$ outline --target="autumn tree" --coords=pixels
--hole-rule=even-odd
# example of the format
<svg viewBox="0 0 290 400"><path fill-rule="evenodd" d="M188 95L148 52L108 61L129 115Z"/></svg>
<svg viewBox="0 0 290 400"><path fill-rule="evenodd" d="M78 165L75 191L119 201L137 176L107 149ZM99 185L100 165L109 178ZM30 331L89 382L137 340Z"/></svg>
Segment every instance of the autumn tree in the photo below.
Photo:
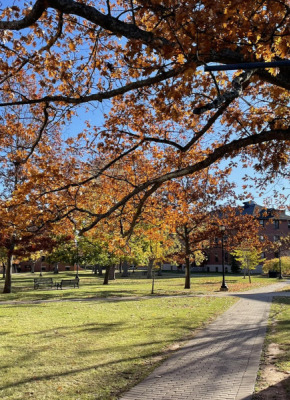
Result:
<svg viewBox="0 0 290 400"><path fill-rule="evenodd" d="M0 187L0 228L1 234L0 245L6 249L7 259L4 292L9 294L11 290L11 271L14 255L26 253L29 249L33 252L37 250L37 246L51 247L51 239L52 228L49 221L55 219L58 213L57 207L61 207L61 202L48 209L48 204L51 204L49 195L40 196L45 187L52 188L56 180L60 184L60 179L65 180L66 173L62 170L64 163L61 162L61 157L65 154L59 141L59 125L54 112L49 109L48 105L44 104L43 107L39 105L32 110L20 108L13 109L7 108L2 114L0 120L1 135L0 140ZM27 75L22 76L27 86L27 92L32 92L34 87ZM53 161L60 158L59 163ZM61 229L65 229L65 223Z"/></svg>
<svg viewBox="0 0 290 400"><path fill-rule="evenodd" d="M246 244L241 244L240 248L234 250L232 254L241 265L241 266L248 275L249 279L249 283L251 283L251 271L255 269L258 265L262 263L264 260L261 256L261 251L256 249L253 247L246 247L245 248Z"/></svg>
<svg viewBox="0 0 290 400"><path fill-rule="evenodd" d="M180 249L178 255L180 262L185 264L185 288L190 289L190 264L195 261L196 256L204 254L204 260L205 256L204 250L209 244L210 240L214 238L216 221L213 223L216 217L213 215L217 207L224 201L234 200L233 184L230 184L227 179L230 170L221 171L216 166L210 169L202 171L193 178L187 177L177 180L172 181L166 186L167 192L166 201L168 204L167 208L170 215L169 219L180 242Z"/></svg>
<svg viewBox="0 0 290 400"><path fill-rule="evenodd" d="M76 211L88 217L87 224L82 227L82 232L90 230L103 219L125 213L131 225L135 225L148 198L168 181L197 173L226 158L228 164L236 162L233 158L241 154L244 166L252 163L255 169L271 180L288 167L290 130L289 125L289 71L286 66L275 69L241 69L233 73L204 73L203 67L211 62L225 64L259 61L286 60L289 56L289 0L273 0L242 2L237 0L197 1L102 1L92 5L90 1L58 0L35 0L29 4L18 1L13 1L13 6L1 7L1 46L0 79L2 83L0 105L2 112L18 113L19 108L33 114L38 106L44 111L47 106L64 124L85 107L92 109L102 102L111 101L104 125L99 128L93 120L82 133L88 151L86 159L76 158L76 169L87 160L87 165L65 182L61 180L49 190L68 196L69 203L54 197L51 207L54 213L57 202L61 202L54 219L65 218ZM111 180L119 179L118 162L131 163L134 154L138 158L141 151L148 174L128 181L116 199L105 204L93 214L84 204L79 189L90 190L88 183L105 176ZM93 158L98 158L100 153L106 158L93 169ZM30 85L25 81L24 76L30 76ZM75 131L69 139L74 143ZM38 194L43 195L48 191L40 190Z"/></svg>

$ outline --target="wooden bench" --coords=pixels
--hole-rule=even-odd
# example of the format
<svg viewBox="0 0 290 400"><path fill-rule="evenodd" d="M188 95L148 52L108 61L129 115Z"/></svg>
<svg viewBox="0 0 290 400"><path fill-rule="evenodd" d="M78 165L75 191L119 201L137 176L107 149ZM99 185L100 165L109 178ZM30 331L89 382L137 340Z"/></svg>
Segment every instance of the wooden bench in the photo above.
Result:
<svg viewBox="0 0 290 400"><path fill-rule="evenodd" d="M75 289L75 287L79 288L79 279L77 278L74 279L70 279L60 280L62 281L57 284L57 289L59 288L61 289L66 286L72 287L72 285Z"/></svg>
<svg viewBox="0 0 290 400"><path fill-rule="evenodd" d="M34 278L34 289L38 289L40 286L44 287L51 287L52 289L53 283L53 279L51 278Z"/></svg>

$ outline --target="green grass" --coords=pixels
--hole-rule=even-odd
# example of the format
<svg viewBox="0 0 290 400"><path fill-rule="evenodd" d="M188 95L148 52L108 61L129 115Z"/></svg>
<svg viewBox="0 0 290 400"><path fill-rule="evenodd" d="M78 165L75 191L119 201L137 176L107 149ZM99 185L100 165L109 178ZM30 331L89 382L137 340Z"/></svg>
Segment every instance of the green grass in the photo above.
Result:
<svg viewBox="0 0 290 400"><path fill-rule="evenodd" d="M286 397L290 399L290 381L289 377L290 367L290 334L289 336L290 328L290 297L274 297L270 313L267 335L266 336L262 358L262 362L258 376L256 386L254 399L272 398L274 391L276 394L277 398L285 398L285 394L281 392L280 386L282 385L286 392ZM286 373L286 378L274 386L269 386L269 384L263 377L265 374L264 368L268 363L267 359L265 355L268 351L268 347L273 344L278 346L279 351L274 356L270 365L275 364L271 367L275 377L275 370Z"/></svg>
<svg viewBox="0 0 290 400"><path fill-rule="evenodd" d="M1 380L0 385L0 400L22 400L26 399L41 400L114 400L118 394L132 386L147 375L168 353L169 346L174 342L188 339L195 328L200 327L233 304L236 300L231 298L197 297L184 298L176 297L166 298L160 296L149 299L87 301L74 301L51 303L2 305L0 309L0 334L1 338L0 357Z"/></svg>
<svg viewBox="0 0 290 400"><path fill-rule="evenodd" d="M146 279L141 272L136 272L128 278L120 278L118 273L116 281L110 281L109 285L103 285L103 278L92 274L91 272L81 271L80 276L80 289L66 288L64 290L48 289L33 290L33 278L38 277L40 273L30 274L32 273L13 274L12 294L2 294L4 281L0 280L0 301L15 300L43 300L54 299L98 297L125 296L145 296L151 294L151 280ZM168 273L163 273L162 277L156 277L155 286L155 294L160 295L199 294L213 294L219 292L221 284L221 275L192 275L191 282L191 289L184 290L184 275ZM252 284L249 284L248 279L243 279L243 276L227 275L226 279L230 292L243 291L271 284L278 281L276 278L271 278L256 276L252 276ZM49 273L44 273L43 277L51 277L56 281L66 278L73 278L74 272L63 272L56 275Z"/></svg>
<svg viewBox="0 0 290 400"><path fill-rule="evenodd" d="M279 345L279 347L282 352L277 355L276 365L280 371L286 372L290 373L290 334L289 336L290 328L290 297L274 297L273 304L271 310L271 315L270 317L272 321L270 325L270 331L267 337L267 342L271 343L275 343ZM290 392L290 385L289 387L289 394Z"/></svg>

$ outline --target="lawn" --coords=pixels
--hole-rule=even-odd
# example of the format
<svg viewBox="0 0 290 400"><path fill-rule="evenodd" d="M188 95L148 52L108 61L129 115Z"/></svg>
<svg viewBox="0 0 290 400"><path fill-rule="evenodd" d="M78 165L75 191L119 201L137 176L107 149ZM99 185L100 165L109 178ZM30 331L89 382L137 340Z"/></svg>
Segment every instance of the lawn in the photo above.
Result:
<svg viewBox="0 0 290 400"><path fill-rule="evenodd" d="M136 272L128 278L122 278L116 273L117 279L113 281L110 281L109 285L103 285L103 278L86 271L80 271L80 289L66 288L63 290L50 289L46 290L41 289L37 290L33 290L33 278L38 277L40 273L30 274L32 273L13 274L12 294L2 294L3 280L0 280L0 301L11 300L43 300L59 298L75 298L123 296L146 296L150 294L152 285L151 281L142 275L141 271ZM199 294L213 294L219 292L221 284L221 275L192 275L191 282L191 289L184 289L184 275L169 273L169 272L155 278L155 294L160 296L164 295ZM278 282L276 278L271 278L256 276L252 276L252 284L249 284L248 279L243 279L243 276L227 275L226 280L230 292L243 291L248 290ZM73 278L74 272L62 272L57 275L50 273L44 273L43 277L52 277L54 281L59 281L66 278Z"/></svg>
<svg viewBox="0 0 290 400"><path fill-rule="evenodd" d="M114 300L71 301L51 303L2 305L0 309L0 333L1 337L0 356L1 379L0 384L0 399L5 400L114 400L118 394L132 386L150 372L165 357L177 347L176 342L180 343L192 336L194 329L201 327L235 302L234 298L196 297L153 297L148 299Z"/></svg>
<svg viewBox="0 0 290 400"><path fill-rule="evenodd" d="M282 400L290 398L290 318L290 297L274 297L271 309L268 327L260 369L256 386L256 392L254 398L258 400L271 399L280 399ZM290 287L288 287L289 292Z"/></svg>

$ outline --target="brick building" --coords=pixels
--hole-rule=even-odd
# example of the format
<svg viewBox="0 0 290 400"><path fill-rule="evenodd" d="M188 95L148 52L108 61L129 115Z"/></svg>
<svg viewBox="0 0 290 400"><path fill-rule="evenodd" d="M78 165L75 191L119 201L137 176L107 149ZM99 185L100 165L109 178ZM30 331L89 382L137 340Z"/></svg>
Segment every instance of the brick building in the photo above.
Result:
<svg viewBox="0 0 290 400"><path fill-rule="evenodd" d="M286 236L290 234L290 215L287 215L285 210L279 210L272 208L266 208L259 205L253 201L244 202L242 213L244 215L250 215L259 220L260 228L260 240L265 240L267 239L271 242L275 242L279 241L281 237ZM214 246L207 251L207 261L205 265L201 270L211 272L222 272L222 263L221 240L222 239L218 238L215 241ZM224 244L224 256L225 272L231 272L231 256L227 250L227 241L225 235ZM271 259L279 256L278 252L271 249L265 249L261 256L267 259ZM290 255L290 249L281 248L281 255ZM255 272L262 272L262 266L258 266Z"/></svg>

